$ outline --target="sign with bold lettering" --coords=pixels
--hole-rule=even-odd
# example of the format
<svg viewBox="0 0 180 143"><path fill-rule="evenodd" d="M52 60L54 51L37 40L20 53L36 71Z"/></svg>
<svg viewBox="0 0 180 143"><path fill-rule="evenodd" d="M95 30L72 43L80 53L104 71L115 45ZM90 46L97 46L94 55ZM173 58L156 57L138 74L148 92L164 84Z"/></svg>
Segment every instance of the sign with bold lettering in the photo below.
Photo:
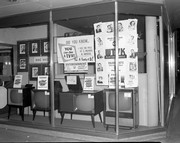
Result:
<svg viewBox="0 0 180 143"><path fill-rule="evenodd" d="M34 57L34 62L32 63L48 63L48 57L46 56L39 57L38 55L38 57Z"/></svg>
<svg viewBox="0 0 180 143"><path fill-rule="evenodd" d="M124 20L118 21L118 38L119 43L118 43L119 73L119 87L121 88L136 87L138 86L138 58L136 53L138 52L137 39L138 38L137 33L137 19L127 19L129 20ZM108 85L110 89L111 88L115 88L115 78L116 80L115 70L116 48L115 50L114 27L114 22L100 22L94 24L95 40L96 63L96 84L99 85Z"/></svg>
<svg viewBox="0 0 180 143"><path fill-rule="evenodd" d="M85 36L66 37L63 37L57 38L57 53L58 63L66 63L71 62L69 63L76 62L95 62L94 51L94 35L87 35Z"/></svg>

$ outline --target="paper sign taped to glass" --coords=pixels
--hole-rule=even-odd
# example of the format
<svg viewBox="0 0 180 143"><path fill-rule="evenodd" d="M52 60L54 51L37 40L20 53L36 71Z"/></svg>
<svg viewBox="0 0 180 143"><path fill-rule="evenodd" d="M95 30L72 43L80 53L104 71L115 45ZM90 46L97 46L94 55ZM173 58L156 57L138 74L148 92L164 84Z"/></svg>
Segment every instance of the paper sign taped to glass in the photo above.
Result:
<svg viewBox="0 0 180 143"><path fill-rule="evenodd" d="M67 37L63 37L57 38L57 53L58 63L77 62L95 62L94 51L94 35L85 35L87 36L83 36Z"/></svg>

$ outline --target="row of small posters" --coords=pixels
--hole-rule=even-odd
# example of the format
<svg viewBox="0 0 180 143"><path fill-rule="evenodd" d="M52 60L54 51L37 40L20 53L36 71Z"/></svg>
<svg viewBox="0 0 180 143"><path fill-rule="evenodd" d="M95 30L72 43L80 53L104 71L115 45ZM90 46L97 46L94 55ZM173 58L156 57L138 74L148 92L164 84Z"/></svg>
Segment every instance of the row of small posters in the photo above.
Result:
<svg viewBox="0 0 180 143"><path fill-rule="evenodd" d="M109 88L115 88L115 53L114 26L114 22L101 22L99 23L95 23L94 26L95 35L76 36L72 37L61 37L57 38L57 53L58 63L64 63L65 73L84 73L88 71L88 64L86 63L91 63L96 62L96 85L109 85ZM118 21L119 39L119 46L118 50L119 56L119 83L120 87L138 87L138 59L137 54L138 50L137 43L137 19L130 19ZM94 43L94 38L95 40L95 46ZM96 53L96 55L93 54ZM95 48L95 53L94 51Z"/></svg>
<svg viewBox="0 0 180 143"><path fill-rule="evenodd" d="M37 85L37 89L42 90L48 90L48 76L47 76L41 75L43 76L38 76ZM14 80L13 87L14 88L22 88L22 81L23 75L16 75Z"/></svg>
<svg viewBox="0 0 180 143"><path fill-rule="evenodd" d="M137 19L127 19L129 20L124 20L118 21L118 33L119 41L118 45L119 45L118 51L119 59L119 84L120 88L127 87L125 88L132 87L137 87L138 85L138 59L137 54L138 50L137 39L138 35L137 34ZM116 72L115 67L115 53L114 26L114 22L101 22L99 23L95 23L94 25L95 37L95 47L96 47L95 51L96 55L96 84L99 85L109 85L109 88L115 88L115 77L116 79L115 72Z"/></svg>

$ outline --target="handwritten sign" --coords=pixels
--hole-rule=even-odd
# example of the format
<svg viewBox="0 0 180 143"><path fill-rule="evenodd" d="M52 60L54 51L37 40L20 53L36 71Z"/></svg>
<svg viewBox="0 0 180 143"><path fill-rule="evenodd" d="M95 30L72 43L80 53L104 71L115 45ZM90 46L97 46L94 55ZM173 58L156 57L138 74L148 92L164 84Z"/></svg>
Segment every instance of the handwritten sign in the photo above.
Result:
<svg viewBox="0 0 180 143"><path fill-rule="evenodd" d="M92 35L87 35L85 36L66 37L63 37L57 38L57 53L58 63L75 62L95 62L94 51L94 36Z"/></svg>
<svg viewBox="0 0 180 143"><path fill-rule="evenodd" d="M87 73L88 71L88 63L86 62L78 62L74 63L65 63L64 66L64 73Z"/></svg>

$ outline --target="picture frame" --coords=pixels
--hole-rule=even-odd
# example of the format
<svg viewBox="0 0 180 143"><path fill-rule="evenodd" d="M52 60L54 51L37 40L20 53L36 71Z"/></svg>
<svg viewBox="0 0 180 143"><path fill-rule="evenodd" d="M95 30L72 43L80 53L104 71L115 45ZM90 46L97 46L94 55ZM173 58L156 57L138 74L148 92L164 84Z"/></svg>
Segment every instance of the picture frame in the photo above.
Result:
<svg viewBox="0 0 180 143"><path fill-rule="evenodd" d="M45 56L50 54L50 49L48 39L42 39L41 42L41 53L44 57Z"/></svg>
<svg viewBox="0 0 180 143"><path fill-rule="evenodd" d="M40 40L32 40L34 41L30 41L29 44L29 55L32 56L40 56Z"/></svg>
<svg viewBox="0 0 180 143"><path fill-rule="evenodd" d="M26 41L19 41L18 40L17 45L18 56L27 56L28 50L28 42Z"/></svg>
<svg viewBox="0 0 180 143"><path fill-rule="evenodd" d="M50 74L50 66L46 64L42 65L42 75L46 75L49 76Z"/></svg>
<svg viewBox="0 0 180 143"><path fill-rule="evenodd" d="M26 56L20 56L22 57L18 57L18 66L17 71L20 72L27 72L28 70L28 57Z"/></svg>
<svg viewBox="0 0 180 143"><path fill-rule="evenodd" d="M29 77L30 75L29 79L32 80L37 80L37 77L40 75L42 75L41 69L41 65L30 65L30 72Z"/></svg>

